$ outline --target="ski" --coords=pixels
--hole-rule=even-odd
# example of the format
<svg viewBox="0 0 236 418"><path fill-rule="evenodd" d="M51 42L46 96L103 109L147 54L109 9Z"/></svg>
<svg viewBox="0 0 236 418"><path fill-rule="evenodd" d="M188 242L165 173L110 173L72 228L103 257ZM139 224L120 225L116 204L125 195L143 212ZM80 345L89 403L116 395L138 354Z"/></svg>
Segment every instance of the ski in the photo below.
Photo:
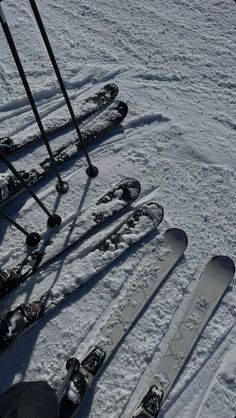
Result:
<svg viewBox="0 0 236 418"><path fill-rule="evenodd" d="M15 266L10 268L0 269L0 298L7 294L32 275L40 268L68 249L74 244L78 244L83 239L90 233L94 232L96 228L113 216L121 212L126 207L136 200L140 192L140 183L135 179L131 178L127 178L122 180L112 188L94 204L87 209L80 215L76 214L70 217L68 221L63 224L54 236L45 239L45 244L37 251L33 251L24 258Z"/></svg>
<svg viewBox="0 0 236 418"><path fill-rule="evenodd" d="M68 411L70 411L70 417L77 413L85 396L89 390L100 372L109 361L109 359L125 336L132 325L139 316L159 287L184 253L187 246L187 237L184 231L176 228L168 229L164 234L157 249L157 258L155 262L155 266L157 272L156 276L146 276L140 281L129 287L124 295L118 302L100 331L96 342L96 346L91 346L81 363L78 362L79 352L75 352L76 364L76 371L72 374L64 392L64 396L61 402L61 417L68 417ZM67 363L68 370L73 359L70 359Z"/></svg>
<svg viewBox="0 0 236 418"><path fill-rule="evenodd" d="M71 269L71 276L65 281L56 282L56 284L30 303L22 304L5 314L1 315L0 324L0 353L2 353L13 344L24 331L29 328L41 318L54 309L61 302L67 298L69 294L76 290L83 284L92 279L95 275L103 270L128 249L140 240L159 225L163 218L163 210L161 206L154 202L149 202L143 204L136 210L123 222L96 245L90 248L88 254L82 258L79 268L77 266ZM73 258L81 258L75 250L73 254Z"/></svg>
<svg viewBox="0 0 236 418"><path fill-rule="evenodd" d="M84 141L87 144L97 143L98 139L102 137L107 132L112 129L124 119L128 111L127 105L123 102L114 102L108 109L103 112L94 120L85 125L81 130ZM0 206L10 200L24 190L23 187L19 181L14 175L10 174L11 175L5 175L0 177ZM56 163L58 166L69 160L79 153L82 149L78 141L78 139L76 134L69 138L69 139L60 149L53 153ZM39 163L37 168L29 170L20 170L19 172L26 182L30 185L34 184L44 178L47 174L53 170L53 166L50 159L46 158L45 160Z"/></svg>
<svg viewBox="0 0 236 418"><path fill-rule="evenodd" d="M166 399L166 398L178 377L201 334L228 287L234 276L235 268L233 261L228 256L214 256L208 263L204 270L185 310L182 317L182 320L178 323L176 331L171 338L166 349L156 367L152 368L152 374L140 397L141 401L137 403L133 413L127 415L127 417L138 418L154 418L158 417L160 410Z"/></svg>
<svg viewBox="0 0 236 418"><path fill-rule="evenodd" d="M79 105L79 110L76 116L77 121L79 125L84 122L88 119L95 116L102 111L111 104L118 94L119 90L118 86L114 82L106 85L101 89L82 100ZM9 155L41 139L41 134L37 132L33 134L28 134L24 140L19 140L9 137L4 137L0 138L0 145L5 154ZM48 122L46 116L43 120L44 125L46 134L49 135L50 140L50 135L54 135L59 134L64 130L72 126L71 120L66 114L62 117L58 118L58 111L54 121L55 122Z"/></svg>

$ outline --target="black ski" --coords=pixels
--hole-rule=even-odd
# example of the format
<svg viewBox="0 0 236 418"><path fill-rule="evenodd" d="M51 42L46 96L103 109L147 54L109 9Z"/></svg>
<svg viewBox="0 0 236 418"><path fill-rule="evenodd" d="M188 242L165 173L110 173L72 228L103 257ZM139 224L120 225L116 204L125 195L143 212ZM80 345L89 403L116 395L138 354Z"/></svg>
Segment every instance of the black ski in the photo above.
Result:
<svg viewBox="0 0 236 418"><path fill-rule="evenodd" d="M70 248L72 245L77 244L95 230L106 221L116 214L120 213L122 210L136 200L140 192L140 184L136 179L130 178L126 178L110 189L107 193L86 209L83 213L79 215L75 212L74 216L70 216L68 221L64 223L56 234L51 237L46 237L44 246L41 245L40 250L33 251L20 261L17 265L10 268L0 269L0 298L10 292L32 275L40 268L54 259ZM72 222L74 218L76 221Z"/></svg>
<svg viewBox="0 0 236 418"><path fill-rule="evenodd" d="M84 140L86 144L97 143L97 140L101 138L105 133L112 129L124 119L128 111L127 105L123 102L120 101L113 104L105 111L94 120L86 125L81 131ZM12 175L5 175L0 177L0 206L10 200L24 190L22 185L16 177ZM41 179L45 178L47 174L53 170L53 166L50 159L48 157L40 163L35 169L19 171L24 180L30 185L37 183ZM82 150L76 135L73 135L63 146L54 153L55 160L58 166L71 159Z"/></svg>
<svg viewBox="0 0 236 418"><path fill-rule="evenodd" d="M94 117L100 112L107 108L111 104L118 94L119 90L117 85L115 83L111 83L106 85L95 93L82 100L80 104L80 110L78 114L76 114L76 119L79 125L84 122L89 118ZM2 150L7 156L27 146L36 142L41 139L41 134L38 132L32 135L28 136L22 141L9 137L4 137L0 138L0 145ZM57 120L55 124L47 123L46 117L42 119L44 123L45 127L45 131L49 138L53 135L60 134L64 129L72 127L71 119L67 116L62 120Z"/></svg>

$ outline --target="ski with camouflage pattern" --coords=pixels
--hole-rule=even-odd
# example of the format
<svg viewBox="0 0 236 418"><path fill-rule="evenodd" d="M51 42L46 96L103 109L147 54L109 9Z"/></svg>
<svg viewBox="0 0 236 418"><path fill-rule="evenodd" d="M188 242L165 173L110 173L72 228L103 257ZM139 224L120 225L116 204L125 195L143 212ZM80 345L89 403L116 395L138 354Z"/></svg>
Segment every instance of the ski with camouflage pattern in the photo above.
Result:
<svg viewBox="0 0 236 418"><path fill-rule="evenodd" d="M124 102L118 101L120 102L115 102L110 106L96 118L85 125L80 130L86 145L97 144L98 140L101 139L104 134L111 130L126 117L128 110L127 106ZM10 174L11 175L4 175L0 177L0 206L7 202L24 190L23 186L14 175ZM73 134L63 146L53 153L57 167L76 156L82 149L76 134ZM39 163L35 169L27 170L20 170L19 172L25 181L30 185L32 185L44 178L54 169L50 158L46 158L45 160Z"/></svg>
<svg viewBox="0 0 236 418"><path fill-rule="evenodd" d="M79 105L79 111L76 115L77 122L79 125L84 122L88 119L92 117L96 117L98 113L106 109L114 100L118 94L119 90L118 86L114 82L106 85L101 89L82 100ZM7 155L9 155L23 148L36 142L41 139L41 134L37 132L33 134L27 134L24 140L17 140L17 138L5 137L0 138L0 146L3 152ZM66 129L72 127L71 119L68 118L68 115L58 118L58 115L56 115L54 123L47 121L47 117L42 119L45 127L45 131L48 136L50 141L50 136L54 135L59 134Z"/></svg>
<svg viewBox="0 0 236 418"><path fill-rule="evenodd" d="M96 345L90 347L80 363L78 359L82 357L78 349L74 355L75 357L67 361L67 368L71 373L63 392L60 396L61 414L61 418L69 418L77 414L81 405L102 369L104 368L124 337L135 321L140 315L162 283L184 253L188 245L187 237L184 231L176 228L166 230L161 238L157 250L157 258L155 262L156 271L156 275L145 276L142 280L135 283L127 289L126 293L119 299L116 306L110 314L108 319L99 331L96 339Z"/></svg>
<svg viewBox="0 0 236 418"><path fill-rule="evenodd" d="M138 403L134 392L129 404L132 404L132 397L136 406L130 408L133 412L124 413L124 418L157 418L168 394L178 378L182 370L202 332L226 291L234 276L235 268L233 261L229 257L220 255L212 258L208 263L203 272L186 308L181 321L177 324L176 331L170 339L168 346L158 362L156 367L152 365L152 371L151 376L145 384L141 391L140 400ZM140 387L141 380L136 390Z"/></svg>
<svg viewBox="0 0 236 418"><path fill-rule="evenodd" d="M85 239L88 234L92 233L101 225L115 215L119 213L126 207L136 200L140 193L140 184L136 179L128 178L121 181L112 188L101 198L87 209L81 214L75 214L62 224L59 230L52 237L44 236L44 246L40 245L40 250L33 251L24 258L15 266L10 268L0 269L0 298L7 294L31 276L40 268L41 268L75 244L79 244L80 241Z"/></svg>
<svg viewBox="0 0 236 418"><path fill-rule="evenodd" d="M67 298L69 294L76 290L83 284L92 279L95 275L103 270L128 249L157 227L163 218L163 208L155 202L149 202L143 204L137 209L124 221L97 244L87 249L87 254L83 257L78 250L74 250L70 258L80 258L80 265L70 269L70 277L65 281L58 281L50 288L30 303L24 303L5 314L1 315L0 324L0 353L6 351L18 338L22 334L24 330L28 329L41 318L54 309L61 302Z"/></svg>

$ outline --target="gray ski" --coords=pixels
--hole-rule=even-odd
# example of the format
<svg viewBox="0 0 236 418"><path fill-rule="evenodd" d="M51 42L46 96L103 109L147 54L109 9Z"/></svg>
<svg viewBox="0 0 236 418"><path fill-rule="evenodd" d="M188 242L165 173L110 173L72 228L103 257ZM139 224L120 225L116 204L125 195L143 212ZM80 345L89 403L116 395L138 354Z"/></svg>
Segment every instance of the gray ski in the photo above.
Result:
<svg viewBox="0 0 236 418"><path fill-rule="evenodd" d="M156 367L154 367L152 375L144 389L140 397L141 401L137 402L137 406L132 413L126 416L136 418L156 418L159 414L161 408L168 394L175 382L202 332L234 276L235 268L233 261L228 256L214 256L208 263L202 274L198 283L183 314L182 319L177 325L177 329L173 336L169 341L167 350L162 356Z"/></svg>
<svg viewBox="0 0 236 418"><path fill-rule="evenodd" d="M70 414L74 416L74 412L76 414L87 391L92 385L100 372L116 349L132 325L146 306L163 281L184 253L187 246L187 237L184 231L176 228L173 228L166 231L157 251L157 257L156 264L158 273L156 277L152 276L144 277L142 281L132 285L118 303L117 307L113 311L110 315L107 321L99 333L96 346L89 349L88 353L82 361L80 368L76 367L77 370L71 376L71 380L63 398L61 406L63 417L63 411L70 410ZM80 353L77 351L74 357L79 358ZM72 360L68 361L67 368L69 368Z"/></svg>
<svg viewBox="0 0 236 418"><path fill-rule="evenodd" d="M52 287L42 294L31 303L22 304L0 317L0 353L2 353L17 340L24 330L28 329L41 318L54 309L61 302L67 298L69 294L76 290L83 284L90 280L109 265L129 248L139 241L145 236L159 225L163 218L163 210L161 206L154 202L149 202L142 205L136 210L112 232L98 244L91 248L89 253L82 259L79 268L77 263L75 270L71 269L71 277L65 281L56 282ZM74 251L72 257L79 258L80 254Z"/></svg>

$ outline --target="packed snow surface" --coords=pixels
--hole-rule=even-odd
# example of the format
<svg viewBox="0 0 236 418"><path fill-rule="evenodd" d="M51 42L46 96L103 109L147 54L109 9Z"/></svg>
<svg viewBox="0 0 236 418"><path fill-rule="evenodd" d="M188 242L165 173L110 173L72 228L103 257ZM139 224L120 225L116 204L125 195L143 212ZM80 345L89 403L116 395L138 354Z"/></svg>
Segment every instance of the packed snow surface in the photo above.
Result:
<svg viewBox="0 0 236 418"><path fill-rule="evenodd" d="M158 257L158 242L165 229L172 227L182 228L188 236L188 247L183 257L126 337L99 377L81 411L81 416L118 418L122 416L134 391L140 392L139 381L147 366L160 360L167 339L181 315L204 267L212 256L221 254L230 256L235 262L236 200L236 147L235 143L236 119L236 3L232 0L206 0L140 1L96 0L92 2L69 0L41 0L38 5L70 96L77 110L85 98L110 82L117 83L120 89L119 98L129 105L129 113L123 123L105 136L103 141L89 149L92 161L99 169L99 176L92 180L85 175L86 162L84 157L74 158L61 167L62 176L70 183L68 194L58 196L54 187L56 180L53 173L34 188L48 209L61 215L63 219L84 211L122 178L133 177L140 181L142 189L139 200L133 204L133 208L150 199L164 206L165 218L161 225L77 291L21 338L0 360L0 391L4 390L15 382L30 380L46 380L56 388L65 374L65 361L75 353L86 354L86 347L96 345L97 329L106 322L126 287L158 273L155 264ZM234 281L205 329L178 381L166 400L160 415L166 418L232 418L236 415L235 398L236 290ZM46 126L50 128L56 116L59 122L69 117L28 1L24 0L1 2L41 115L47 118ZM24 140L23 131L32 138L37 130L34 118L2 30L0 30L1 59L0 64L0 136L10 136ZM79 274L82 269L81 260L72 252L33 276L19 288L0 301L1 313L33 298L51 286L71 280L70 274ZM5 206L5 210L29 231L45 233L47 217L25 192ZM13 265L27 252L24 236L2 219L0 226L1 235L1 268ZM19 169L34 168L38 162L47 157L44 144L38 143L12 155L11 160ZM103 237L121 219L116 219L79 247L87 253L90 245ZM51 141L53 150L64 144L65 136L59 135ZM1 174L8 172L1 163Z"/></svg>

